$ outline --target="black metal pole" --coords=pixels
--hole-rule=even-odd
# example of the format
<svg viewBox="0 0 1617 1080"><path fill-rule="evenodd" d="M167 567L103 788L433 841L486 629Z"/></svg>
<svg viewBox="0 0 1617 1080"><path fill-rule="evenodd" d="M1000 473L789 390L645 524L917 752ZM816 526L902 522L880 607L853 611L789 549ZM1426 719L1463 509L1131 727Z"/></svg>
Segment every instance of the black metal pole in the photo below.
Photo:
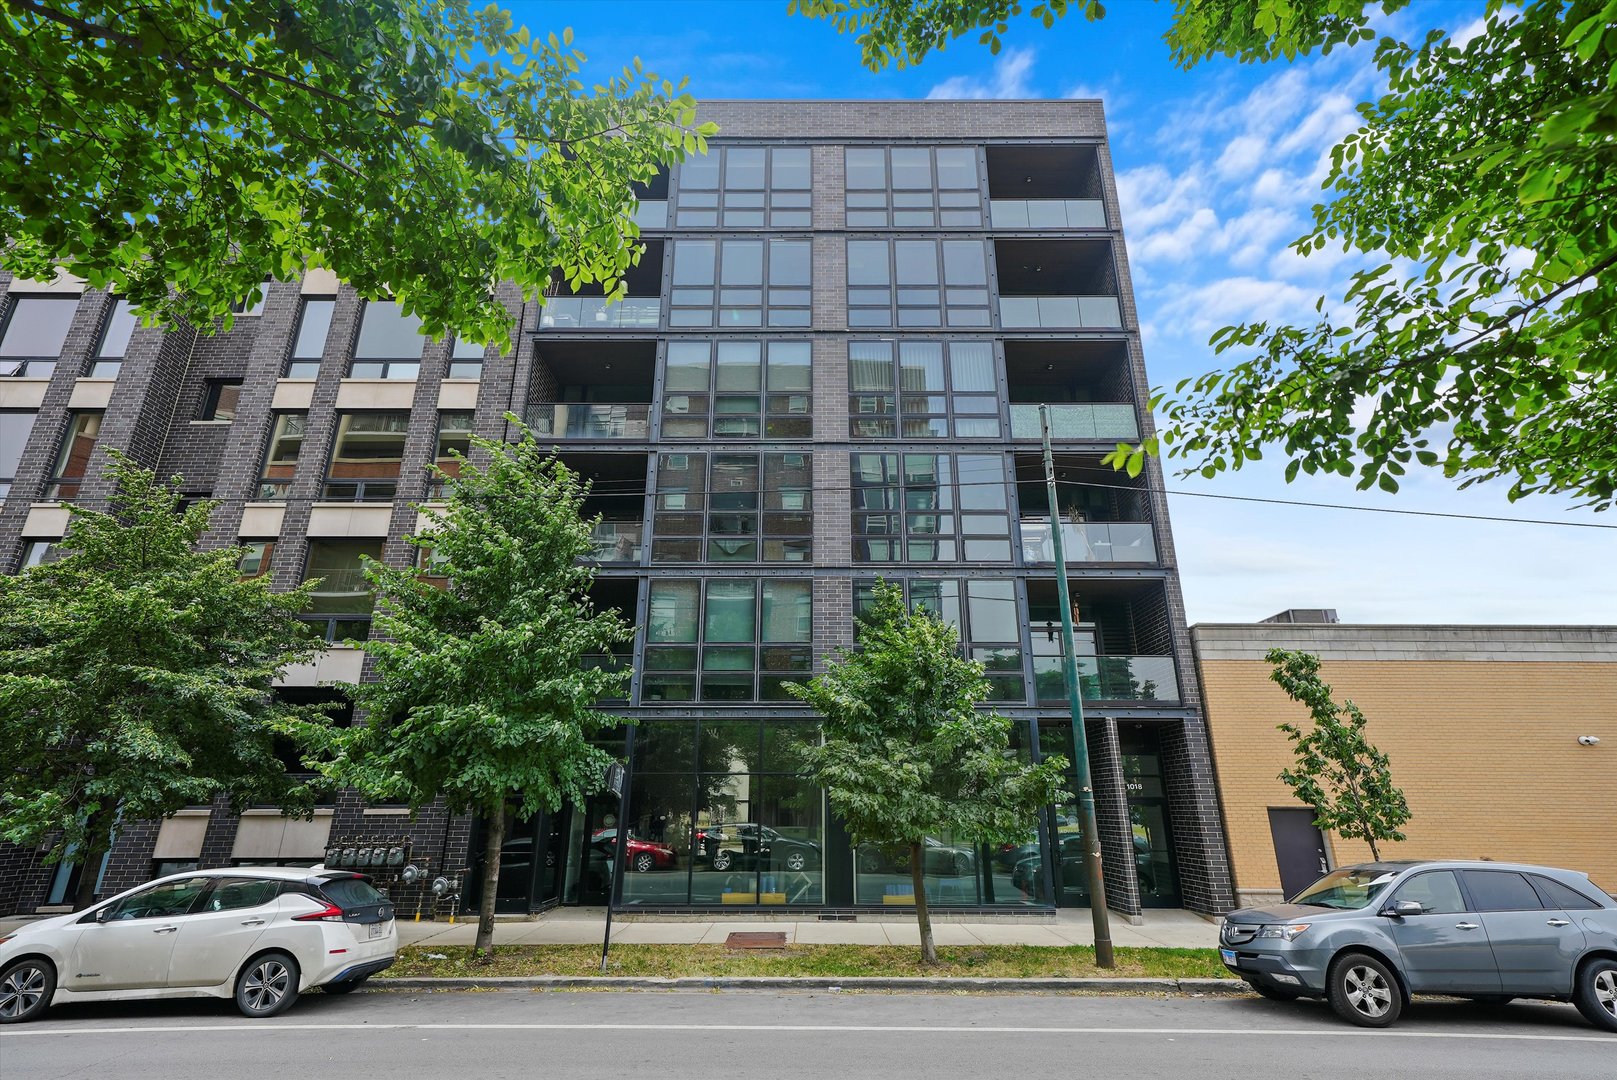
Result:
<svg viewBox="0 0 1617 1080"><path fill-rule="evenodd" d="M606 901L606 915L600 966L600 973L604 975L607 970L614 903L619 894L621 878L627 867L627 851L628 771L627 764L620 766L615 763L607 771L610 778L613 769L619 770L618 813L612 856L608 863L609 877ZM626 733L626 762L632 760L634 731L631 726Z"/></svg>
<svg viewBox="0 0 1617 1080"><path fill-rule="evenodd" d="M1041 433L1050 513L1050 522L1062 627L1063 668L1073 727L1073 750L1086 876L1089 888L1097 966L1108 969L1114 966L1113 944L1111 939L1090 765L1076 659L1071 601L1062 540L1062 527L1051 443L1048 405L1040 404ZM1060 856L1057 852L1057 867L1059 872Z"/></svg>

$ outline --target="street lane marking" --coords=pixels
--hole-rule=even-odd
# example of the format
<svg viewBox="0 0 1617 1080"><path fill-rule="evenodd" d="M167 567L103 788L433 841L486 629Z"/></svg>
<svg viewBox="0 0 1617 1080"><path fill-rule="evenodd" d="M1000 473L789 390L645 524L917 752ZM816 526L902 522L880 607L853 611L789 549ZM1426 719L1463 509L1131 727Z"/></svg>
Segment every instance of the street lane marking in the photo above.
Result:
<svg viewBox="0 0 1617 1080"><path fill-rule="evenodd" d="M1588 1035L1298 1029L1071 1027L892 1025L759 1025L703 1023L702 1031L747 1032L972 1034L1153 1035L1201 1035L1224 1036L1392 1038L1578 1042L1617 1044L1617 1037L1594 1034ZM690 1032L690 1024L610 1023L410 1023L282 1024L259 1022L213 1025L171 1025L144 1027L61 1028L4 1032L7 1038L87 1035L302 1031L424 1030L429 1031L605 1031Z"/></svg>

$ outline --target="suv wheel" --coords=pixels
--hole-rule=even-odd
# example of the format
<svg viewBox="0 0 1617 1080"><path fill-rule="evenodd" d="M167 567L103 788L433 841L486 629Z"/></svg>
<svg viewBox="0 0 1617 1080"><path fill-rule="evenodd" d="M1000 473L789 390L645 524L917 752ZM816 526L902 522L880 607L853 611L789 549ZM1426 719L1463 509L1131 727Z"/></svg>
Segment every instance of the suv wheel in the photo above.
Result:
<svg viewBox="0 0 1617 1080"><path fill-rule="evenodd" d="M236 1004L243 1015L252 1018L265 1018L275 1016L289 1008L298 996L299 970L296 962L289 954L271 951L249 962L238 977L235 994Z"/></svg>
<svg viewBox="0 0 1617 1080"><path fill-rule="evenodd" d="M29 958L15 962L0 972L0 1024L18 1023L38 1019L49 1008L56 984L55 970L44 960Z"/></svg>
<svg viewBox="0 0 1617 1080"><path fill-rule="evenodd" d="M785 863L788 870L795 872L800 872L807 868L807 857L803 852L795 851L786 856Z"/></svg>
<svg viewBox="0 0 1617 1080"><path fill-rule="evenodd" d="M1351 952L1338 957L1331 965L1327 979L1327 998L1338 1016L1354 1024L1367 1027L1388 1027L1398 1019L1403 1006L1402 991L1391 969L1381 961L1367 953Z"/></svg>
<svg viewBox="0 0 1617 1080"><path fill-rule="evenodd" d="M732 864L733 857L730 852L721 850L713 856L712 863L712 868L720 872L729 870Z"/></svg>
<svg viewBox="0 0 1617 1080"><path fill-rule="evenodd" d="M1591 960L1579 972L1575 988L1574 1001L1581 1014L1593 1025L1617 1033L1617 960L1602 957Z"/></svg>

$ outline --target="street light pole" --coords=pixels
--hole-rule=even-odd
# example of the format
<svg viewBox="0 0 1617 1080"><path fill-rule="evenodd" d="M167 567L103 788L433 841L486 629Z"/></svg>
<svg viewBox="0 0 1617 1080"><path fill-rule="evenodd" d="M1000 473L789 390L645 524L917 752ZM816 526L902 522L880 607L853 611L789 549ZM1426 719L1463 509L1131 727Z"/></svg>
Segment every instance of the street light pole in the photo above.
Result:
<svg viewBox="0 0 1617 1080"><path fill-rule="evenodd" d="M1089 757L1085 731L1079 678L1076 661L1071 601L1062 540L1062 528L1053 458L1048 404L1039 406L1044 463L1050 512L1051 532L1061 616L1063 668L1073 727L1073 751L1081 825L1084 844L1084 862L1090 897L1097 967L1114 968L1113 944L1111 939ZM1059 872L1060 855L1058 850L1056 864Z"/></svg>

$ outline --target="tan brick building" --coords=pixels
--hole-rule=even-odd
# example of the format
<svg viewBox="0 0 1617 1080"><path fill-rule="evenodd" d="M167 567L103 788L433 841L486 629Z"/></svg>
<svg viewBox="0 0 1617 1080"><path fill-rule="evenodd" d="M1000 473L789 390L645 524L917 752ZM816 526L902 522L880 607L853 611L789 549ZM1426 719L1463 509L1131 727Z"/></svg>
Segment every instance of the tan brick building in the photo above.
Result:
<svg viewBox="0 0 1617 1080"><path fill-rule="evenodd" d="M1584 870L1609 890L1617 883L1617 627L1347 625L1331 622L1268 621L1256 624L1200 624L1192 629L1239 904L1271 902L1311 876L1321 858L1333 867L1369 858L1366 844L1320 834L1278 773L1291 762L1290 744L1276 724L1307 721L1307 714L1272 682L1263 656L1275 647L1317 654L1337 701L1350 697L1367 714L1371 741L1390 756L1394 779L1405 792L1413 814L1405 842L1381 845L1383 858L1442 857L1527 861Z"/></svg>

